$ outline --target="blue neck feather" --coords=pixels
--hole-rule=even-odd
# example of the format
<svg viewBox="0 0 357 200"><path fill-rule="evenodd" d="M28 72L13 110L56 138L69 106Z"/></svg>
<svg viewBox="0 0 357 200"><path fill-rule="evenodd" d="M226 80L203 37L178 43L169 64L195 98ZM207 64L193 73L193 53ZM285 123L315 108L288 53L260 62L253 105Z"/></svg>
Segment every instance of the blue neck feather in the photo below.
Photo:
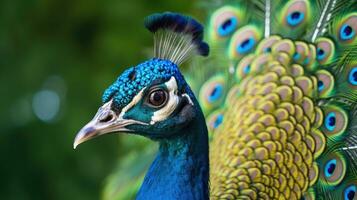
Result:
<svg viewBox="0 0 357 200"><path fill-rule="evenodd" d="M196 199L204 200L209 199L209 186L208 188L209 172L208 145L208 136L204 118L201 112L199 112L198 116L180 133L174 137L160 141L160 146L158 155L152 164L146 176L137 196L137 200L150 200L154 199L159 200L163 199L168 200L183 199L187 200Z"/></svg>

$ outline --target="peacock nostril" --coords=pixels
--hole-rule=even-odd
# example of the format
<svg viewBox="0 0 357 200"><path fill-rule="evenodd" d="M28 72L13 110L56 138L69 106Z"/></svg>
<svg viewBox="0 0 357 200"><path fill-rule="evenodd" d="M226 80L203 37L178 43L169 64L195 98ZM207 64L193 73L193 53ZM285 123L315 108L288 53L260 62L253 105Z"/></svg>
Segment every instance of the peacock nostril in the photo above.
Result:
<svg viewBox="0 0 357 200"><path fill-rule="evenodd" d="M99 122L103 122L102 123L111 121L114 117L114 114L111 112L107 112L105 113L100 117Z"/></svg>

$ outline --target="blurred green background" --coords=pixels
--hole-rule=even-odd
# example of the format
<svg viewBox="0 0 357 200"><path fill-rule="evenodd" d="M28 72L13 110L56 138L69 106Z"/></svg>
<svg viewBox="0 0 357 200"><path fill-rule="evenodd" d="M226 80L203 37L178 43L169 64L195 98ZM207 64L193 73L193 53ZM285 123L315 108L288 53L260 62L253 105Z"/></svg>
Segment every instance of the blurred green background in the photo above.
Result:
<svg viewBox="0 0 357 200"><path fill-rule="evenodd" d="M74 151L72 145L75 134L85 123L91 119L101 104L101 96L104 89L112 83L125 67L139 63L150 55L152 42L151 34L143 28L143 18L154 12L171 11L187 13L195 12L193 0L103 0L99 1L81 0L4 0L0 2L0 98L0 153L0 199L11 200L43 199L48 200L57 199L61 200L82 199L113 199L121 190L115 191L118 186L124 188L139 184L131 179L130 172L124 177L113 172L131 170L135 177L149 163L142 163L132 168L132 163L144 156L151 157L154 150L150 142L133 136L106 136L84 144ZM129 198L117 195L116 199ZM120 183L115 182L118 178Z"/></svg>

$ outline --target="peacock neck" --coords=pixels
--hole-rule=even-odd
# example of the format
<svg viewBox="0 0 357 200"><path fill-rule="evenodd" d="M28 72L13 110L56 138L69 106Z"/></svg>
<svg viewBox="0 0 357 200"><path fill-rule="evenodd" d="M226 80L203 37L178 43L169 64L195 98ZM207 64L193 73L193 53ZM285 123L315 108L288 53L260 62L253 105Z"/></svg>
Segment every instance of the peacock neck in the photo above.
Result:
<svg viewBox="0 0 357 200"><path fill-rule="evenodd" d="M209 191L208 185L209 175L208 142L208 135L203 115L201 114L194 120L177 136L168 139L160 140L159 152L146 175L142 186L137 196L137 200L148 199L183 199L188 200L195 199L203 200L208 199Z"/></svg>

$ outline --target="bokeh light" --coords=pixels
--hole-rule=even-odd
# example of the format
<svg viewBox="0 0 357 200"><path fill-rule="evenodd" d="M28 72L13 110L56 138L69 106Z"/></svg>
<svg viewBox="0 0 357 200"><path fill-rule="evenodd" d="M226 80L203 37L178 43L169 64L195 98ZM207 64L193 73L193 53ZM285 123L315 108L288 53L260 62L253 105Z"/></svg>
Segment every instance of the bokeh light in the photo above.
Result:
<svg viewBox="0 0 357 200"><path fill-rule="evenodd" d="M58 113L60 109L60 98L58 94L54 91L48 90L41 90L34 95L32 105L33 111L37 117L41 120L45 122L50 122L54 120Z"/></svg>

